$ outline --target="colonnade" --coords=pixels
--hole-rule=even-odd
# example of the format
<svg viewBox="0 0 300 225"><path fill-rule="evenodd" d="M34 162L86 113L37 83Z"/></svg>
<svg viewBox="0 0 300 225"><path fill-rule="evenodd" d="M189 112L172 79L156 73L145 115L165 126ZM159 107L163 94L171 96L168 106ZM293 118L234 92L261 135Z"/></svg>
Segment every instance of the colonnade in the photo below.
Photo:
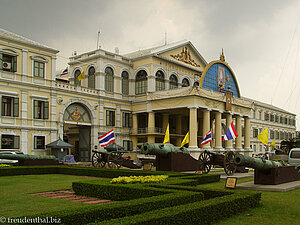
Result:
<svg viewBox="0 0 300 225"><path fill-rule="evenodd" d="M231 122L235 120L235 126L238 136L235 140L235 150L240 151L244 150L249 152L250 148L250 120L249 116L245 116L237 113L228 112L215 109L203 108L196 106L188 106L189 114L189 135L190 133L189 150L194 151L200 150L200 148L205 149L223 150L222 143L222 118L226 118L226 130L230 127ZM212 122L211 117L214 117L214 135L214 142L209 143L205 145L198 146L198 113L202 113L202 135L205 136L208 131L212 129ZM155 112L151 110L148 114L148 124L147 141L154 143L155 141ZM176 133L181 135L182 125L182 116L178 116L176 120ZM162 126L164 132L169 122L169 114L164 113L166 114L162 114L163 119ZM137 130L138 126L138 120L137 118L138 114L133 114L133 130ZM225 150L233 150L233 141L231 140L225 142ZM137 143L137 138L134 134L132 137L133 146L136 147ZM176 138L176 146L180 146L182 138ZM243 117L244 133L244 137L242 137L242 119ZM242 146L242 138L244 138L244 149Z"/></svg>

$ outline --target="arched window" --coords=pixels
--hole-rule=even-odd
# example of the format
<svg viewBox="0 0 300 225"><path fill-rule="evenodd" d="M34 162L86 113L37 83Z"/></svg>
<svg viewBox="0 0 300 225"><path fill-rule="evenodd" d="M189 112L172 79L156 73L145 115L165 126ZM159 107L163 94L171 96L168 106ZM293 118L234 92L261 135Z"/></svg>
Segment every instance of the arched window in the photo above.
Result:
<svg viewBox="0 0 300 225"><path fill-rule="evenodd" d="M122 94L127 95L129 94L129 76L128 72L124 71L123 71L121 75L122 77Z"/></svg>
<svg viewBox="0 0 300 225"><path fill-rule="evenodd" d="M111 67L107 67L105 70L105 90L111 92L115 91L114 90L114 76L113 69Z"/></svg>
<svg viewBox="0 0 300 225"><path fill-rule="evenodd" d="M186 78L185 77L182 81L182 87L186 87L190 86L189 80Z"/></svg>
<svg viewBox="0 0 300 225"><path fill-rule="evenodd" d="M90 67L88 71L88 86L89 88L93 88L94 90L95 86L95 69L94 67Z"/></svg>
<svg viewBox="0 0 300 225"><path fill-rule="evenodd" d="M78 76L82 73L81 72L79 69L77 69L74 74L74 85L79 86L81 85L81 81L78 80Z"/></svg>
<svg viewBox="0 0 300 225"><path fill-rule="evenodd" d="M136 87L135 88L136 94L145 94L147 91L147 74L145 70L142 70L138 72L136 76L136 80L135 83Z"/></svg>
<svg viewBox="0 0 300 225"><path fill-rule="evenodd" d="M173 89L178 88L178 80L176 76L175 75L171 75L169 80L170 84L170 89Z"/></svg>
<svg viewBox="0 0 300 225"><path fill-rule="evenodd" d="M163 72L159 70L159 71L156 72L156 91L164 90L165 89L164 74Z"/></svg>
<svg viewBox="0 0 300 225"><path fill-rule="evenodd" d="M195 81L193 86L196 87L198 87L199 86L199 82L197 81Z"/></svg>

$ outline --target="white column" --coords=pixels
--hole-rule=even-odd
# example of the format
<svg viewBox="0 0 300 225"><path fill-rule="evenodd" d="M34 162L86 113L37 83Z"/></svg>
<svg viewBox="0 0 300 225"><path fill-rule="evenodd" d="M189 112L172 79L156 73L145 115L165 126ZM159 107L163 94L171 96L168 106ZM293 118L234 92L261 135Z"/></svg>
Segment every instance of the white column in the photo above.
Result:
<svg viewBox="0 0 300 225"><path fill-rule="evenodd" d="M27 121L28 105L28 95L27 91L21 91L21 112L22 126L27 126Z"/></svg>
<svg viewBox="0 0 300 225"><path fill-rule="evenodd" d="M56 57L53 57L52 55L51 62L52 66L51 71L51 77L54 82L56 78Z"/></svg>
<svg viewBox="0 0 300 225"><path fill-rule="evenodd" d="M235 141L236 145L235 147L237 151L241 151L242 149L242 131L241 120L241 116L238 115L236 118L236 129L238 136Z"/></svg>
<svg viewBox="0 0 300 225"><path fill-rule="evenodd" d="M218 112L215 112L215 149L217 150L221 150L223 149L222 144L222 122L221 124L222 118L222 113L220 111L216 111Z"/></svg>
<svg viewBox="0 0 300 225"><path fill-rule="evenodd" d="M202 130L203 138L204 138L206 134L207 134L210 129L210 110L206 109L204 109L202 110L203 114L203 123ZM204 145L203 145L200 147L207 149L211 148L211 144L209 143Z"/></svg>
<svg viewBox="0 0 300 225"><path fill-rule="evenodd" d="M27 64L28 50L24 49L22 49L22 75L28 75L27 68ZM26 81L26 77L23 76L23 77Z"/></svg>
<svg viewBox="0 0 300 225"><path fill-rule="evenodd" d="M31 149L29 153L28 151L28 130L26 130L22 129L21 132L21 147L20 145L21 151L25 154L31 154Z"/></svg>

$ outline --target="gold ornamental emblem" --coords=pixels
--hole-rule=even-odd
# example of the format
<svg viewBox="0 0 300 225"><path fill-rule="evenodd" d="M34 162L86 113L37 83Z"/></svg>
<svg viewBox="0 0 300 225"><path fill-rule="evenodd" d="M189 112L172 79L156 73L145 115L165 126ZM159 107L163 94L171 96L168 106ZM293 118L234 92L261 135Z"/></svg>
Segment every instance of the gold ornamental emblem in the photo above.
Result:
<svg viewBox="0 0 300 225"><path fill-rule="evenodd" d="M73 115L75 119L78 119L79 117L79 111L76 105Z"/></svg>

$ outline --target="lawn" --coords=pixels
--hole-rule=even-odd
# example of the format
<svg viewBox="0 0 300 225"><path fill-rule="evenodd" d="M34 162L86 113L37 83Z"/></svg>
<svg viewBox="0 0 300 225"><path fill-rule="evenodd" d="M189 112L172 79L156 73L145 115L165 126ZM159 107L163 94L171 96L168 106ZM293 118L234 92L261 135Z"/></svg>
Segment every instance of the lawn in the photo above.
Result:
<svg viewBox="0 0 300 225"><path fill-rule="evenodd" d="M32 193L58 190L71 189L72 182L79 181L91 180L95 178L55 174L50 174L46 175L33 175L0 177L1 190L0 193L0 203L1 207L0 212L0 216L11 217L19 217L32 215L45 212L58 211L64 209L78 208L88 206L88 204L59 199L49 198L40 196L30 195ZM224 220L217 223L217 225L232 224L252 224L287 224L296 225L300 220L300 189L287 192L272 192L262 191L262 196L261 205L257 208L249 209L241 214ZM217 183L204 184L200 186L212 188L216 190L224 190L225 181L222 180ZM237 183L247 182L253 180L253 178L247 178L243 179L239 179Z"/></svg>
<svg viewBox="0 0 300 225"><path fill-rule="evenodd" d="M0 177L0 206L1 204L0 213L1 216L10 217L19 217L31 215L43 212L49 212L69 208L69 209L74 208L83 207L89 205L85 203L81 203L60 199L51 198L33 195L30 194L33 193L44 192L49 191L71 189L72 182L79 181L90 180L94 178L67 175L55 174L50 174L46 175L32 175L14 176L10 176Z"/></svg>
<svg viewBox="0 0 300 225"><path fill-rule="evenodd" d="M294 225L299 224L300 218L300 188L287 192L277 192L261 191L262 195L261 204L259 208L249 209L243 213L237 216L232 217L216 223L216 225L226 225L230 224L239 225L264 225L268 224L277 225ZM226 181L222 180L218 183L206 184L202 186L220 188L224 188L225 182ZM253 180L253 178L247 178L243 179L239 179L238 183L248 182Z"/></svg>

